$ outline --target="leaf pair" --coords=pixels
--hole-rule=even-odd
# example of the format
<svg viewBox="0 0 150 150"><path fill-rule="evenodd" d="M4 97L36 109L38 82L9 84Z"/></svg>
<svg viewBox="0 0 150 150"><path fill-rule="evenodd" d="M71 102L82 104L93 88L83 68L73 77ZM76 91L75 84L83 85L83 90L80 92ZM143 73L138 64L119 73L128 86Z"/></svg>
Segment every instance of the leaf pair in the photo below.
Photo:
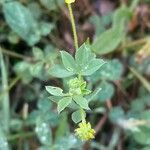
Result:
<svg viewBox="0 0 150 150"><path fill-rule="evenodd" d="M71 104L72 102L73 101L82 108L85 109L89 110L90 109L88 105L88 101L81 95L71 96L68 95L67 97L67 94L64 94L62 89L57 87L50 86L46 86L46 90L52 95L55 96L62 97L58 102L58 111L59 113L64 110L67 106Z"/></svg>

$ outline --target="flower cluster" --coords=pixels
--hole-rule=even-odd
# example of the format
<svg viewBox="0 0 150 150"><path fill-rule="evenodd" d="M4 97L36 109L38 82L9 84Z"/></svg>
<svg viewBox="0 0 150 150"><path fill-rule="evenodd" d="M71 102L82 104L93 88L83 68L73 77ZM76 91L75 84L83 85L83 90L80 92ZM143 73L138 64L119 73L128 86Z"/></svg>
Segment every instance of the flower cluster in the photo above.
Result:
<svg viewBox="0 0 150 150"><path fill-rule="evenodd" d="M65 0L65 3L70 4L75 2L75 0Z"/></svg>
<svg viewBox="0 0 150 150"><path fill-rule="evenodd" d="M80 122L82 123L79 123L79 128L75 129L75 133L80 139L84 141L89 140L94 138L95 131L93 131L95 130L91 128L91 124L88 122L89 123L84 122Z"/></svg>

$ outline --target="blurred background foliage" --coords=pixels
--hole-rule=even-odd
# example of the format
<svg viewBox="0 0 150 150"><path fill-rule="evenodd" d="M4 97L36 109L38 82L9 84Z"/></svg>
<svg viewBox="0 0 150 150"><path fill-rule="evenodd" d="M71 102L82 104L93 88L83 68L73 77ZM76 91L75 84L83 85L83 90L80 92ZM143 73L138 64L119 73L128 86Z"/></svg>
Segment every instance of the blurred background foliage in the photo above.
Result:
<svg viewBox="0 0 150 150"><path fill-rule="evenodd" d="M98 57L102 58L108 62L92 75L86 77L88 84L88 89L92 90L95 89L92 99L89 99L92 111L87 111L87 118L92 124L96 132L96 136L94 140L85 143L76 138L73 131L74 125L71 119L71 111L67 111L58 116L56 109L56 105L51 102L45 89L46 84L65 88L70 75L62 67L59 50L65 50L74 55L73 41L68 12L63 0L40 0L36 1L32 0L1 0L0 3L0 98L0 150L32 150L36 149L41 150L64 150L77 149L110 150L150 150L150 54L150 0L77 0L73 6L80 45L87 40L91 43L91 49L96 53Z"/></svg>

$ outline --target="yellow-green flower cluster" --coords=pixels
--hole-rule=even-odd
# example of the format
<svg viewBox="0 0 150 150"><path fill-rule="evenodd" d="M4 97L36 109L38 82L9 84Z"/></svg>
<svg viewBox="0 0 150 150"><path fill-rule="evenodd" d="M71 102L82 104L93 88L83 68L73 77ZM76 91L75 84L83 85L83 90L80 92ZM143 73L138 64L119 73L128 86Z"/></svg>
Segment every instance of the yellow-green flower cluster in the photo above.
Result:
<svg viewBox="0 0 150 150"><path fill-rule="evenodd" d="M75 0L65 0L65 3L70 4L75 2Z"/></svg>
<svg viewBox="0 0 150 150"><path fill-rule="evenodd" d="M86 141L94 138L95 136L94 137L95 132L94 129L91 128L91 124L88 122L89 123L84 122L80 122L82 123L79 123L79 128L75 129L75 133L81 140Z"/></svg>

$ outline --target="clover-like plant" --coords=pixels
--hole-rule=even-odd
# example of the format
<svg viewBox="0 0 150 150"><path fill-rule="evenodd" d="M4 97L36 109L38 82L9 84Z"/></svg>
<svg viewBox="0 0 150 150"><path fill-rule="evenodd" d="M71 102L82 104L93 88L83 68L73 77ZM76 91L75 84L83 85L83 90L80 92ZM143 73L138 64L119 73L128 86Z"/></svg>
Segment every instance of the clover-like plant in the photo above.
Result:
<svg viewBox="0 0 150 150"><path fill-rule="evenodd" d="M58 87L48 86L46 86L46 90L51 94L50 99L56 102L57 103L57 107L58 113L61 113L66 107L73 109L74 112L72 114L72 119L75 123L79 123L79 127L75 130L76 135L82 140L86 140L93 139L95 133L94 129L91 128L91 124L86 121L86 111L90 110L88 98L87 100L86 96L93 92L89 90L86 88L87 84L87 83L84 78L85 76L89 76L91 75L99 69L105 62L103 59L96 58L96 56L91 50L91 48L89 44L86 43L82 44L78 49L78 43L76 31L73 14L72 12L71 3L75 2L75 0L66 0L65 2L68 4L73 32L74 38L74 42L76 51L75 53L75 57L74 57L67 52L65 51L61 51L61 57L64 68L71 78L68 79L68 92L64 92L64 90Z"/></svg>

